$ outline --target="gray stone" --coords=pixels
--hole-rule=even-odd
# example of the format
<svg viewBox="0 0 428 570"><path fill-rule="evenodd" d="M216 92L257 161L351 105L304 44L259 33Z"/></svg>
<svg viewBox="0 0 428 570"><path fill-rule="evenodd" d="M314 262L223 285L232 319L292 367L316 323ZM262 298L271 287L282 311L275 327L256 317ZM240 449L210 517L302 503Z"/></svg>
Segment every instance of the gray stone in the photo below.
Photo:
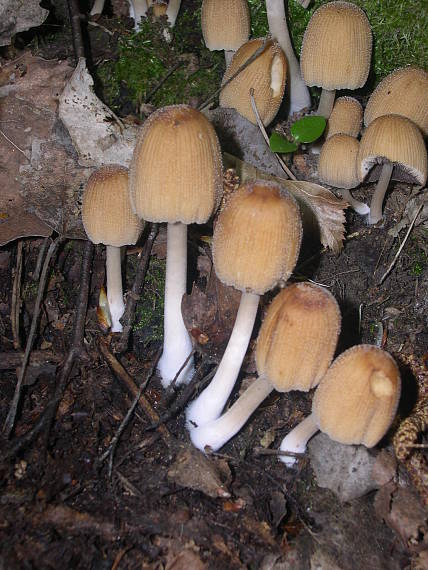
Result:
<svg viewBox="0 0 428 570"><path fill-rule="evenodd" d="M36 27L42 24L48 15L49 11L40 7L40 0L0 0L0 46L9 45L13 36L19 32L25 31L33 27Z"/></svg>

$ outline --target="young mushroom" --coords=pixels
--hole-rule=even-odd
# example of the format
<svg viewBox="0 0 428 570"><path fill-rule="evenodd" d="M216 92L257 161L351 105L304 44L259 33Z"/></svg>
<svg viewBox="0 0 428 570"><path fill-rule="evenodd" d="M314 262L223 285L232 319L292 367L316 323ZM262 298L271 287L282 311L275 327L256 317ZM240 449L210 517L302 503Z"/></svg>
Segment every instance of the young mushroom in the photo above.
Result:
<svg viewBox="0 0 428 570"><path fill-rule="evenodd" d="M288 392L292 390L308 391L317 385L327 370L333 357L340 328L340 313L336 300L328 291L317 285L309 283L301 283L288 286L275 297L268 309L258 336L256 352L256 363L259 376L229 409L219 418L189 431L193 444L202 451L209 446L216 451L238 432L262 401L275 389L280 392Z"/></svg>
<svg viewBox="0 0 428 570"><path fill-rule="evenodd" d="M305 453L307 441L320 429L332 439L344 444L362 444L369 448L375 446L386 433L395 415L400 397L401 383L399 371L394 359L386 352L374 346L368 345L358 345L345 351L332 364L316 389L312 405L312 413L299 424L283 439L280 448L282 452ZM279 458L289 467L295 464L295 457L285 455Z"/></svg>
<svg viewBox="0 0 428 570"><path fill-rule="evenodd" d="M119 165L108 165L100 168L90 176L86 185L83 197L82 212L82 219L85 230L90 240L95 244L102 243L106 245L107 296L112 323L111 332L122 332L121 320L125 307L123 299L121 265L121 246L136 244L144 224L132 211L128 191L128 169Z"/></svg>
<svg viewBox="0 0 428 570"><path fill-rule="evenodd" d="M203 38L207 48L211 51L224 50L225 56L226 66L228 66L235 52L248 40L250 33L250 13L247 0L202 0L201 22Z"/></svg>
<svg viewBox="0 0 428 570"><path fill-rule="evenodd" d="M233 194L224 210L220 214L213 234L213 258L215 271L219 279L224 283L242 291L241 299L233 330L226 349L215 375L208 387L187 408L186 416L189 428L200 426L219 417L234 386L251 337L261 295L288 279L296 263L300 247L302 228L299 209L294 199L276 183L259 180L253 180L244 184Z"/></svg>
<svg viewBox="0 0 428 570"><path fill-rule="evenodd" d="M279 44L271 40L254 39L247 42L238 49L226 71L223 80L223 84L231 78L245 62L251 58L258 49L262 48L265 41L264 50L227 85L220 91L219 102L221 107L235 108L237 112L254 124L258 124L251 104L250 89L254 88L254 97L262 122L266 126L273 120L278 111L281 104L285 88L287 69L287 62Z"/></svg>
<svg viewBox="0 0 428 570"><path fill-rule="evenodd" d="M358 156L358 170L361 183L371 169L376 165L382 164L378 182L374 192L370 207L369 224L376 224L382 217L382 206L385 194L392 176L394 169L400 170L406 175L408 180L412 183L421 185L425 184L427 177L427 152L421 132L411 120L398 115L385 115L377 118L369 125L362 135Z"/></svg>
<svg viewBox="0 0 428 570"><path fill-rule="evenodd" d="M314 12L304 34L300 60L302 75L304 80L308 86L316 86L322 88L317 114L328 119L333 107L336 89L359 89L366 83L370 67L372 44L372 35L370 25L366 15L357 5L348 2L336 1L323 4Z"/></svg>
<svg viewBox="0 0 428 570"><path fill-rule="evenodd" d="M335 102L324 133L326 140L336 134L345 134L357 138L360 133L363 119L363 110L361 105L358 100L352 97L344 96L338 98Z"/></svg>
<svg viewBox="0 0 428 570"><path fill-rule="evenodd" d="M185 105L175 105L156 110L144 123L133 154L130 170L130 193L132 208L139 217L154 222L167 222L167 251L164 316L164 342L163 353L158 365L163 385L168 387L192 351L192 341L184 323L181 311L182 298L186 291L187 265L187 223L206 223L218 206L222 195L222 164L220 147L214 128L202 113ZM177 379L178 384L189 381L193 373L193 359L189 358L188 362Z"/></svg>

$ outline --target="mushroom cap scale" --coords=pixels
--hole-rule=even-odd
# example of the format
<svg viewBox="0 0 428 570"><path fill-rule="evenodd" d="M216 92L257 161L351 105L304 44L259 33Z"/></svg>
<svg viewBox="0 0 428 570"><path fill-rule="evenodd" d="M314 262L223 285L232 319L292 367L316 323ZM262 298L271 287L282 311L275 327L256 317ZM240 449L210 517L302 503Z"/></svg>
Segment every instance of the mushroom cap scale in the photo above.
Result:
<svg viewBox="0 0 428 570"><path fill-rule="evenodd" d="M395 168L403 169L417 184L423 185L427 177L427 153L421 132L411 120L398 115L385 115L377 118L369 125L362 135L358 156L358 173L360 181L364 179L372 167L380 162L387 161L394 163Z"/></svg>
<svg viewBox="0 0 428 570"><path fill-rule="evenodd" d="M143 228L143 224L132 211L128 191L128 169L119 165L108 165L100 168L89 177L85 189L82 206L82 219L85 230L90 240L95 244L101 243L112 246L118 247L135 244Z"/></svg>
<svg viewBox="0 0 428 570"><path fill-rule="evenodd" d="M254 88L254 99L262 121L266 126L273 120L281 104L285 88L287 72L287 64L285 56L278 43L268 40L261 54L243 70L227 85L220 91L219 102L221 107L234 108L249 121L256 124L256 118L253 111L249 94L250 89ZM251 56L263 45L264 39L257 38L244 43L235 54L225 73L222 83L226 83Z"/></svg>
<svg viewBox="0 0 428 570"><path fill-rule="evenodd" d="M359 345L348 349L335 360L318 386L313 399L312 411L319 428L333 440L346 444L363 444L369 447L376 445L389 428L397 409L401 388L400 374L394 359L386 352L372 345Z"/></svg>
<svg viewBox="0 0 428 570"><path fill-rule="evenodd" d="M304 33L300 60L302 75L307 85L321 87L326 90L351 89L358 89L364 85L369 74L372 45L372 35L370 25L366 15L358 6L347 2L337 1L327 3L319 7L314 13Z"/></svg>
<svg viewBox="0 0 428 570"><path fill-rule="evenodd" d="M222 192L222 163L220 146L214 128L202 113L186 105L174 105L159 109L149 116L142 128L133 155L130 168L130 183L129 187L132 207L138 216L153 222L205 223L219 204Z"/></svg>
<svg viewBox="0 0 428 570"><path fill-rule="evenodd" d="M363 110L361 105L358 100L352 97L344 96L336 100L331 114L328 120L327 126L325 130L325 138L327 139L336 134L346 134L354 137L358 137L362 126Z"/></svg>
<svg viewBox="0 0 428 570"><path fill-rule="evenodd" d="M341 318L339 307L332 294L320 286L306 282L291 285L283 289L273 300L267 311L258 336L256 351L256 363L259 376L266 378L277 391L284 392L292 390L308 391L317 385L327 370L333 358L340 330Z"/></svg>
<svg viewBox="0 0 428 570"><path fill-rule="evenodd" d="M395 70L380 82L370 97L367 103L364 114L364 124L367 126L379 116L390 114L396 114L409 118L421 129L425 136L428 135L428 74L425 70L411 66L402 68Z"/></svg>
<svg viewBox="0 0 428 570"><path fill-rule="evenodd" d="M357 162L359 147L359 143L357 139L349 135L343 134L336 134L325 141L321 149L319 160L318 172L320 180L325 183L338 188L349 189L354 188L359 185Z"/></svg>
<svg viewBox="0 0 428 570"><path fill-rule="evenodd" d="M224 209L220 214L214 230L213 241L213 256L216 273L221 281L240 290L261 295L275 286L278 282L287 280L293 270L299 254L302 232L302 226L299 208L293 197L276 183L262 180L253 180L244 184L232 195Z"/></svg>
<svg viewBox="0 0 428 570"><path fill-rule="evenodd" d="M203 0L201 14L201 22L203 38L207 47L210 51L219 50L235 51L248 40L250 33L250 13L247 0Z"/></svg>

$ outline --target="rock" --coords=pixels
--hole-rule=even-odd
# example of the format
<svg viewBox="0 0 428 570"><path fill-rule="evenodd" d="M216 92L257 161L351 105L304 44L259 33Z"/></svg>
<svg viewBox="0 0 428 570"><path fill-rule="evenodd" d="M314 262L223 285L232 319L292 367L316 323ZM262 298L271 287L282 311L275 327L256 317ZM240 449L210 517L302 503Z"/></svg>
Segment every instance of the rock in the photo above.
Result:
<svg viewBox="0 0 428 570"><path fill-rule="evenodd" d="M18 33L40 25L44 22L48 15L49 11L40 7L40 0L0 0L0 46L9 45L14 35Z"/></svg>

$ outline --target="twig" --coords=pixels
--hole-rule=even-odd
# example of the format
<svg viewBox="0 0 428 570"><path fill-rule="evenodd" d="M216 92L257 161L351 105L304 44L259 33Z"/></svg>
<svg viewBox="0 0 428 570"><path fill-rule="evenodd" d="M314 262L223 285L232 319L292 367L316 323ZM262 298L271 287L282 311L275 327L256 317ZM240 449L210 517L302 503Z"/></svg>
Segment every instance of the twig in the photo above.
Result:
<svg viewBox="0 0 428 570"><path fill-rule="evenodd" d="M21 345L19 335L19 327L21 304L22 304L21 297L21 288L22 276L23 258L22 254L23 250L23 240L19 240L17 246L16 268L13 283L11 310L11 321L13 340L13 345L16 350L20 349Z"/></svg>
<svg viewBox="0 0 428 570"><path fill-rule="evenodd" d="M25 158L29 161L29 159L28 157L23 150L14 143L2 130L0 130L0 134L17 150L23 154Z"/></svg>
<svg viewBox="0 0 428 570"><path fill-rule="evenodd" d="M93 27L96 27L102 30L106 33L111 36L114 36L114 34L112 31L96 22L92 20L87 20L85 18L85 21L87 21L87 24Z"/></svg>
<svg viewBox="0 0 428 570"><path fill-rule="evenodd" d="M123 327L123 331L118 342L115 346L115 351L120 353L126 351L129 342L129 338L135 318L135 310L137 302L140 299L141 291L145 278L152 248L154 242L158 232L158 224L152 224L151 228L140 257L132 289L128 296L125 310L121 320Z"/></svg>
<svg viewBox="0 0 428 570"><path fill-rule="evenodd" d="M179 61L170 69L167 72L154 87L145 98L144 103L148 103L153 96L166 81L176 70L184 64L184 61Z"/></svg>
<svg viewBox="0 0 428 570"><path fill-rule="evenodd" d="M51 244L45 259L38 289L30 331L27 341L24 355L20 371L18 377L13 398L4 426L3 430L6 436L9 437L13 429L20 400L22 391L22 387L24 378L32 347L35 339L35 335L39 319L41 304L46 285L49 265L51 259L54 254L62 242L64 238L59 235Z"/></svg>
<svg viewBox="0 0 428 570"><path fill-rule="evenodd" d="M417 218L423 207L423 204L421 204L418 209L409 227L404 239L399 248L393 260L387 270L379 281L379 285L381 285L389 274L395 265L408 238L412 230Z"/></svg>
<svg viewBox="0 0 428 570"><path fill-rule="evenodd" d="M55 363L62 361L63 357L44 350L36 350L31 353L28 365L37 367L50 362ZM12 351L8 352L0 352L0 370L10 370L21 366L24 354L23 351L15 352Z"/></svg>
<svg viewBox="0 0 428 570"><path fill-rule="evenodd" d="M178 370L170 384L168 388L170 394L173 390L175 390L176 383L180 374L185 368L189 362L193 357L196 351L195 347L192 350L186 358L183 363Z"/></svg>
<svg viewBox="0 0 428 570"><path fill-rule="evenodd" d="M259 447L255 447L253 450L254 455L258 456L262 455L285 456L300 458L304 457L306 455L303 453L297 453L289 451L283 451L279 449L278 450L274 449L270 449Z"/></svg>
<svg viewBox="0 0 428 570"><path fill-rule="evenodd" d="M43 263L44 258L49 244L50 239L51 238L47 237L43 239L43 241L41 247L40 247L37 259L36 266L32 275L32 279L37 282L39 279Z"/></svg>
<svg viewBox="0 0 428 570"><path fill-rule="evenodd" d="M157 354L148 373L147 373L146 378L141 384L127 413L121 423L107 450L102 455L99 460L99 463L104 462L109 456L108 476L111 477L112 471L114 454L120 438L124 430L128 424L135 409L141 397L143 392L146 388L148 383L152 377L161 354L161 348Z"/></svg>
<svg viewBox="0 0 428 570"><path fill-rule="evenodd" d="M68 380L76 360L82 358L84 354L84 334L90 284L91 268L93 253L93 245L90 241L86 241L85 243L81 266L81 276L79 294L73 329L72 339L72 343L56 386L53 399L51 400L40 418L32 429L14 442L6 456L12 456L31 443L45 427L49 428L64 394L66 388L68 384Z"/></svg>
<svg viewBox="0 0 428 570"><path fill-rule="evenodd" d="M254 96L254 90L252 87L249 91L252 108L256 118L257 123L267 145L270 149L269 139L259 113L257 107ZM293 180L297 180L296 176L292 172L287 166L280 156L277 153L273 152L277 159L280 165L289 178Z"/></svg>
<svg viewBox="0 0 428 570"><path fill-rule="evenodd" d="M85 54L81 26L81 16L78 3L78 0L67 0L71 24L71 28L74 48L76 59L77 61L80 58L85 58Z"/></svg>
<svg viewBox="0 0 428 570"><path fill-rule="evenodd" d="M198 110L201 111L207 107L215 97L245 69L256 59L261 55L265 48L269 37L265 37L262 44L244 63L230 78L217 89L198 107Z"/></svg>

